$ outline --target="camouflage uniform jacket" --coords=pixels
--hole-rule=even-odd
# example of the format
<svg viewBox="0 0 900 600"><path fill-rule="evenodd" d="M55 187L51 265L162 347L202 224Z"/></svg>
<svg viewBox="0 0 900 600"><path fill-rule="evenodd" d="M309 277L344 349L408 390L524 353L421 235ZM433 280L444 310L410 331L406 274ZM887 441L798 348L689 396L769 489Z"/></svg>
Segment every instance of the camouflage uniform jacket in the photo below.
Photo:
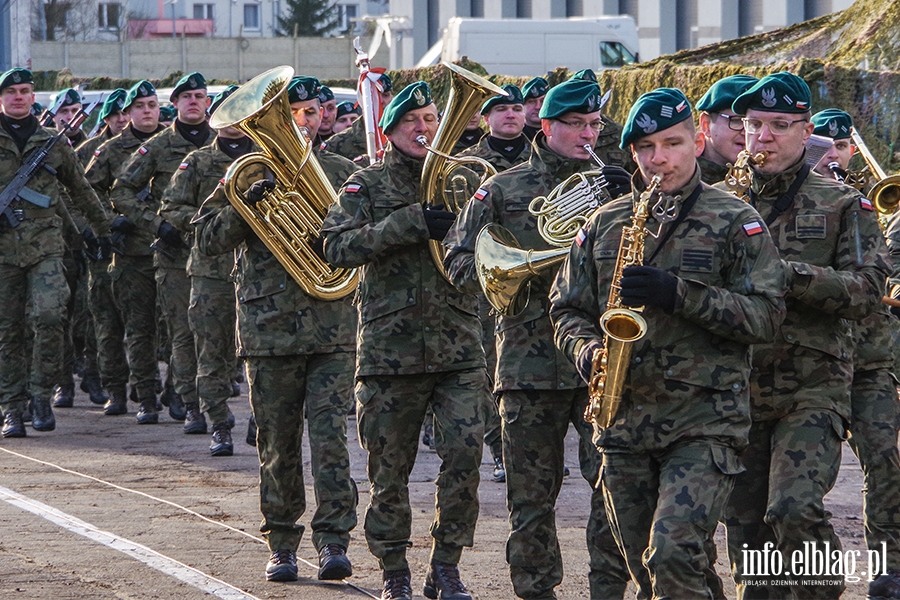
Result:
<svg viewBox="0 0 900 600"><path fill-rule="evenodd" d="M108 235L108 217L94 192L85 177L84 170L71 146L62 139L54 145L44 163L58 172L55 176L45 169L38 169L27 185L31 190L50 197L50 207L45 209L21 200L16 200L9 206L14 210L22 210L25 218L16 228L9 227L4 218L0 226L0 264L28 267L49 256L62 255L64 249L63 222L58 204L63 201L61 195L63 186L68 190L71 201L88 219L98 235ZM0 128L0 190L4 189L13 179L17 170L28 156L42 146L48 139L56 134L55 130L39 127L28 140L22 153L4 128Z"/></svg>
<svg viewBox="0 0 900 600"><path fill-rule="evenodd" d="M773 343L754 346L754 370L776 369L776 381L767 383L753 398L753 418L760 420L779 418L795 409L829 409L849 420L850 401L848 393L780 393L779 388L790 388L801 382L808 386L816 384L816 369L829 368L831 383L849 386L852 375L852 345L849 320L864 319L878 307L891 266L882 235L870 203L856 190L810 173L797 192L792 205L769 225L772 237L787 268L786 317ZM751 188L757 208L764 219L771 213L774 201L793 184L803 160L782 173L772 176L761 176L753 171ZM815 365L808 361L791 362L792 348L798 346L821 354Z"/></svg>
<svg viewBox="0 0 900 600"><path fill-rule="evenodd" d="M367 153L365 130L365 122L363 118L359 117L346 129L330 137L325 143L325 149L329 152L348 159L352 161L362 155Z"/></svg>
<svg viewBox="0 0 900 600"><path fill-rule="evenodd" d="M239 356L290 356L304 354L327 354L339 352L354 352L356 343L356 313L351 295L335 301L323 301L307 296L226 198L223 185L219 184L204 202L195 220L199 251L207 255L220 255L238 249L238 261L235 277L237 301L237 347ZM356 168L352 163L328 153L316 153L332 186L337 189Z"/></svg>
<svg viewBox="0 0 900 600"><path fill-rule="evenodd" d="M594 147L594 151L598 156L606 165L615 166L619 166L632 173L637 169L637 165L633 160L630 151L621 149L620 144L622 131L623 127L607 116L603 116L604 127L600 133L597 142ZM591 169L597 169L596 164Z"/></svg>
<svg viewBox="0 0 900 600"><path fill-rule="evenodd" d="M388 144L383 162L369 167L351 176L340 193L339 203L331 208L323 226L326 259L336 266L361 268L358 308L357 376L421 374L485 367L476 297L456 290L437 269L430 254L428 232L420 199L420 183L423 161L407 157Z"/></svg>
<svg viewBox="0 0 900 600"><path fill-rule="evenodd" d="M477 157L485 160L493 166L497 172L505 171L515 166L527 161L531 150L531 143L526 143L520 153L512 160L509 159L499 152L490 147L489 143L490 133L486 133L479 141L476 145L468 147L457 155L459 157Z"/></svg>
<svg viewBox="0 0 900 600"><path fill-rule="evenodd" d="M643 264L660 268L678 277L673 315L648 305L642 313L647 323L647 334L634 344L621 404L614 426L595 432L595 442L606 451L618 448L641 452L657 450L690 438L710 438L738 450L745 446L750 424L750 401L751 345L772 340L784 316L784 273L775 247L756 210L731 196L700 183L698 170L680 194L686 199L698 185L702 186L698 200L654 257L660 240L648 235L645 239ZM582 229L558 275L551 293L551 317L556 328L556 343L573 362L586 342L604 337L597 321L606 309L624 225L630 225L633 207L645 185L637 173L633 180L633 192L598 209ZM645 226L655 232L660 225L651 217Z"/></svg>
<svg viewBox="0 0 900 600"><path fill-rule="evenodd" d="M725 178L729 170L727 166L723 166L708 159L703 156L696 158L701 170L701 180L705 183L711 185L724 181Z"/></svg>
<svg viewBox="0 0 900 600"><path fill-rule="evenodd" d="M108 127L104 127L98 134L93 137L86 140L76 148L76 152L80 161L86 170L95 152L101 145L116 136L111 135Z"/></svg>
<svg viewBox="0 0 900 600"><path fill-rule="evenodd" d="M219 148L215 137L209 144L188 154L180 164L164 194L160 211L160 216L184 233L192 236L195 228L192 221L203 202L217 187L234 160ZM202 254L196 240L191 248L187 266L187 275L224 280L230 280L234 266L234 256L232 251L213 256Z"/></svg>
<svg viewBox="0 0 900 600"><path fill-rule="evenodd" d="M129 236L147 247L145 255L153 252L149 249L163 220L158 213L163 195L171 180L186 155L197 148L180 134L174 123L148 140L133 153L118 173L116 182L111 192L111 200L116 209L136 225L137 230ZM159 268L185 268L193 240L187 237L184 248L166 250L171 258L160 252L156 252L155 262ZM149 185L151 197L143 202L135 197ZM214 132L210 131L206 144L214 137Z"/></svg>
<svg viewBox="0 0 900 600"><path fill-rule="evenodd" d="M553 249L542 237L537 228L537 219L527 210L533 198L547 194L555 187L574 173L597 168L591 161L566 159L546 148L546 136L541 132L536 135L529 161L491 177L466 205L444 242L447 252L444 263L454 285L469 293L481 292L475 269L473 253L476 239L483 226L497 222L515 235L522 248L540 250ZM570 389L586 386L573 365L552 345L553 328L549 318L548 293L556 272L550 268L531 280L529 302L523 312L513 317L498 316L496 330L497 364L494 392L516 389Z"/></svg>

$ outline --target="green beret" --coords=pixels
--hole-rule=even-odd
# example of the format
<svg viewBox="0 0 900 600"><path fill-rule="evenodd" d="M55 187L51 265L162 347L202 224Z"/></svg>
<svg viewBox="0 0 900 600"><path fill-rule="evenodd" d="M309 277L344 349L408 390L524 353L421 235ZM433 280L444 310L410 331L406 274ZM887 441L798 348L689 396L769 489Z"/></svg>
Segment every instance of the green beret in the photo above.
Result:
<svg viewBox="0 0 900 600"><path fill-rule="evenodd" d="M42 115L45 109L40 103L36 102L31 105L30 113L38 118Z"/></svg>
<svg viewBox="0 0 900 600"><path fill-rule="evenodd" d="M730 110L735 99L757 83L759 79L751 76L739 74L720 79L709 88L696 105L697 111L714 112L720 112L724 110Z"/></svg>
<svg viewBox="0 0 900 600"><path fill-rule="evenodd" d="M318 79L314 77L303 76L293 77L288 88L288 98L290 103L300 102L310 100L318 97L321 85Z"/></svg>
<svg viewBox="0 0 900 600"><path fill-rule="evenodd" d="M379 76L378 82L382 88L382 93L392 92L393 87L392 80L385 72Z"/></svg>
<svg viewBox="0 0 900 600"><path fill-rule="evenodd" d="M331 100L334 100L335 98L334 94L330 88L324 85L321 85L319 93L319 99L321 103L324 103Z"/></svg>
<svg viewBox="0 0 900 600"><path fill-rule="evenodd" d="M811 110L811 93L809 87L803 79L791 73L785 72L779 72L765 77L735 99L731 109L737 114L745 115L748 109L770 112L793 113L804 113Z"/></svg>
<svg viewBox="0 0 900 600"><path fill-rule="evenodd" d="M847 113L838 109L827 109L817 113L811 117L811 122L815 125L814 134L829 137L835 140L846 139L851 137L851 129L853 126L852 117Z"/></svg>
<svg viewBox="0 0 900 600"><path fill-rule="evenodd" d="M0 91L13 85L24 84L34 84L33 74L30 70L23 68L13 68L0 75Z"/></svg>
<svg viewBox="0 0 900 600"><path fill-rule="evenodd" d="M193 72L181 78L173 89L170 95L170 102L175 102L177 98L182 92L199 89L207 89L207 84L203 75L198 72Z"/></svg>
<svg viewBox="0 0 900 600"><path fill-rule="evenodd" d="M500 87L507 92L507 96L497 95L490 98L483 104L480 113L485 116L493 108L498 105L520 105L524 103L524 98L520 89L516 86L512 84L507 84Z"/></svg>
<svg viewBox="0 0 900 600"><path fill-rule="evenodd" d="M62 107L70 106L78 104L79 105L83 103L80 94L73 88L66 88L58 93L56 97L57 101L61 96L63 99L59 105L60 109Z"/></svg>
<svg viewBox="0 0 900 600"><path fill-rule="evenodd" d="M546 79L539 77L535 77L527 82L522 89L523 98L539 98L546 95L550 86Z"/></svg>
<svg viewBox="0 0 900 600"><path fill-rule="evenodd" d="M659 88L641 95L631 108L623 128L620 147L625 150L633 143L641 138L666 129L691 118L692 113L690 104L683 92L675 88Z"/></svg>
<svg viewBox="0 0 900 600"><path fill-rule="evenodd" d="M123 110L127 110L135 100L143 98L156 96L157 92L153 84L146 80L142 80L137 83L128 90L125 101L123 106Z"/></svg>
<svg viewBox="0 0 900 600"><path fill-rule="evenodd" d="M575 73L569 80L578 80L591 81L597 83L597 79L596 74L592 69L584 69Z"/></svg>
<svg viewBox="0 0 900 600"><path fill-rule="evenodd" d="M227 98L239 88L239 86L233 84L228 86L222 91L215 96L210 106L207 110L207 115L211 116L225 100Z"/></svg>
<svg viewBox="0 0 900 600"><path fill-rule="evenodd" d="M128 91L122 88L118 88L109 94L109 96L105 99L101 109L98 115L98 120L102 121L108 117L123 111Z"/></svg>
<svg viewBox="0 0 900 600"><path fill-rule="evenodd" d="M539 113L540 119L553 119L567 113L573 112L585 114L599 111L601 106L601 92L597 83L590 81L571 79L552 88L546 95Z"/></svg>
<svg viewBox="0 0 900 600"><path fill-rule="evenodd" d="M336 118L350 114L361 115L361 111L353 102L345 101L337 104L337 111Z"/></svg>
<svg viewBox="0 0 900 600"><path fill-rule="evenodd" d="M174 121L177 116L177 108L173 105L169 105L160 107L159 112L159 121L163 122Z"/></svg>
<svg viewBox="0 0 900 600"><path fill-rule="evenodd" d="M399 122L402 117L409 111L422 108L432 104L431 92L427 83L423 81L419 81L405 87L400 93L395 96L384 110L379 125L386 134L389 133L390 129Z"/></svg>

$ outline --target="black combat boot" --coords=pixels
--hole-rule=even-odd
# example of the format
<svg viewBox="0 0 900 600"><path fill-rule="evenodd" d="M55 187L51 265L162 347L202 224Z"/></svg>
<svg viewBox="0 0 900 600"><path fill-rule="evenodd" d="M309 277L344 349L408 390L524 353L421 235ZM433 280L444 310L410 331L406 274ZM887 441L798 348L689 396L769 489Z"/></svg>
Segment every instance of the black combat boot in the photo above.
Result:
<svg viewBox="0 0 900 600"><path fill-rule="evenodd" d="M53 393L52 406L58 408L68 408L73 406L74 402L74 383L66 383L55 387Z"/></svg>
<svg viewBox="0 0 900 600"><path fill-rule="evenodd" d="M104 392L100 376L96 374L88 374L82 379L80 388L89 395L89 398L92 403L98 405L104 405L109 398L105 392Z"/></svg>
<svg viewBox="0 0 900 600"><path fill-rule="evenodd" d="M433 600L472 600L472 596L467 591L461 581L457 566L432 560L430 569L425 581L423 592L426 597Z"/></svg>
<svg viewBox="0 0 900 600"><path fill-rule="evenodd" d="M352 575L352 566L350 561L346 554L346 548L338 544L326 544L321 550L318 555L319 561L318 580L342 580Z"/></svg>
<svg viewBox="0 0 900 600"><path fill-rule="evenodd" d="M0 435L5 438L15 438L26 437L26 429L22 418L22 414L18 411L11 411L5 416L2 430L0 430Z"/></svg>
<svg viewBox="0 0 900 600"><path fill-rule="evenodd" d="M383 587L381 596L381 600L412 600L411 576L408 568L400 570L383 572Z"/></svg>
<svg viewBox="0 0 900 600"><path fill-rule="evenodd" d="M241 393L241 390L240 385L236 380L232 380L231 383L231 397L239 397Z"/></svg>
<svg viewBox="0 0 900 600"><path fill-rule="evenodd" d="M184 425L183 429L185 434L207 434L207 423L205 417L201 411L198 404L195 403L185 404L186 411L186 415L184 419Z"/></svg>
<svg viewBox="0 0 900 600"><path fill-rule="evenodd" d="M298 578L298 572L296 558L294 552L289 550L276 550L272 554L267 564L266 571L266 579L269 581L283 582L288 581L296 581Z"/></svg>
<svg viewBox="0 0 900 600"><path fill-rule="evenodd" d="M155 396L154 397L142 399L140 403L140 407L138 412L136 418L138 424L157 424L158 422L157 400Z"/></svg>
<svg viewBox="0 0 900 600"><path fill-rule="evenodd" d="M176 393L174 392L169 396L168 407L169 417L176 421L185 421L187 413L186 406L180 394Z"/></svg>
<svg viewBox="0 0 900 600"><path fill-rule="evenodd" d="M56 423L52 409L50 399L35 397L33 400L33 404L32 427L37 431L54 431Z"/></svg>
<svg viewBox="0 0 900 600"><path fill-rule="evenodd" d="M249 419L246 437L245 440L248 445L256 447L257 428L255 420L252 415Z"/></svg>
<svg viewBox="0 0 900 600"><path fill-rule="evenodd" d="M111 396L104 406L104 414L110 416L127 414L127 400L124 387L119 390L113 390Z"/></svg>
<svg viewBox="0 0 900 600"><path fill-rule="evenodd" d="M233 445L231 433L231 428L227 421L221 421L213 424L212 440L210 446L210 452L212 456L233 456Z"/></svg>

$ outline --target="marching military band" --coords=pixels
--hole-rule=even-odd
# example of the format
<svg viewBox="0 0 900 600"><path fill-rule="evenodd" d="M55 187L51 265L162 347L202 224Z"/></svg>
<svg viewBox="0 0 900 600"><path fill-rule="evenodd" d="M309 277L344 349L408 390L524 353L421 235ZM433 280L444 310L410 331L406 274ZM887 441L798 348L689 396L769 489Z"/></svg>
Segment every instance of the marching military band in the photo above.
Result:
<svg viewBox="0 0 900 600"><path fill-rule="evenodd" d="M865 473L865 545L888 556L868 590L869 598L900 598L900 414L893 351L900 302L892 299L893 255L900 252L896 184L874 165L868 177L848 169L857 147L870 160L848 113L832 107L814 112L808 83L789 72L725 77L694 103L678 88L657 88L638 97L621 126L602 113L607 99L590 70L553 86L541 77L501 88L454 66L452 94L441 114L425 81L395 90L390 77L361 60L360 103L340 103L318 79L281 67L210 98L201 73L184 75L168 99L177 111L165 126L155 86L143 80L104 99L92 138L77 126L89 113L76 89L63 90L50 110L34 109L34 76L22 67L0 74L0 388L3 439L54 430L58 410L73 406L76 371L90 400L114 418L137 406L136 424L156 424L165 408L187 434L212 434L210 454L232 456L234 417L228 405L246 376L252 412L246 439L259 453L261 530L272 553L264 571L268 581L295 581L306 499L301 451L304 422L308 422L316 507L311 526L321 581L353 576L349 550L358 509L347 444L348 412L354 411L372 490L362 532L383 573L382 600L411 599L417 576L427 599L472 600L458 567L463 550L473 545L483 444L494 457L494 480L506 484L509 525L506 554L514 594L523 599L553 599L564 576L554 508L564 476L564 440L570 423L578 433L580 472L593 488L586 531L591 599L623 598L631 581L639 598L725 598L712 535L722 522L738 598L838 598L846 585L841 573L787 581L753 567L752 553L769 547L787 557L810 548L841 548L822 499L836 483L843 441L848 441ZM406 558L412 528L408 483L426 420L440 461L428 572L414 575ZM828 149L821 158L806 149L811 137Z"/></svg>

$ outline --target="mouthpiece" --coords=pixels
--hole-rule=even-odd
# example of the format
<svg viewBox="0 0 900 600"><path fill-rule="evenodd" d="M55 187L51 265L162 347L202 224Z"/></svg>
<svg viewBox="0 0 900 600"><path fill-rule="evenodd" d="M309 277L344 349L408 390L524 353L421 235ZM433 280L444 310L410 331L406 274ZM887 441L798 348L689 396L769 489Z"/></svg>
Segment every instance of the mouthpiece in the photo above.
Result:
<svg viewBox="0 0 900 600"><path fill-rule="evenodd" d="M428 142L427 138L423 135L420 135L416 137L416 142L421 146L426 147L428 146Z"/></svg>

